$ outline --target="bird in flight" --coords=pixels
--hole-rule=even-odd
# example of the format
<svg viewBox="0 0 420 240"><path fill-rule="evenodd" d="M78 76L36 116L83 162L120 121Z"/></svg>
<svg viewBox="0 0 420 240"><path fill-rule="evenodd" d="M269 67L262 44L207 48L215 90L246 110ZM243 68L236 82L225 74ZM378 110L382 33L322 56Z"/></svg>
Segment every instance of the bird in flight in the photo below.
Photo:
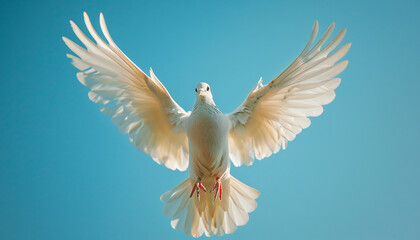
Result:
<svg viewBox="0 0 420 240"><path fill-rule="evenodd" d="M220 111L213 100L210 86L203 82L197 84L195 88L196 101L192 111L187 112L176 103L151 69L149 77L119 49L110 36L101 12L100 17L100 26L107 43L99 36L92 25L88 15L84 12L84 20L88 31L95 42L85 35L74 22L70 21L73 31L86 48L85 49L63 36L64 43L78 56L67 54L76 68L80 70L77 74L78 80L91 90L88 95L91 101L101 105L99 110L109 116L122 134L128 134L130 141L140 150L150 155L154 161L172 170L189 171L189 177L173 189L163 194L160 199L165 203L163 213L171 219L171 226L194 237L229 234L248 222L248 214L257 208L256 200L260 194L257 190L239 181L230 174L230 166L252 165L255 159L261 160L285 148L288 142L293 140L297 134L310 125L309 117L319 116L323 111L323 106L331 102L335 97L334 91L340 83L340 79L335 77L346 68L348 61L337 62L347 54L351 44L347 44L330 54L339 45L345 34L345 28L324 47L334 28L333 22L318 42L311 48L318 32L318 22L315 22L308 42L301 54L278 76L267 84L263 86L261 78L238 109L229 114L225 114Z"/></svg>

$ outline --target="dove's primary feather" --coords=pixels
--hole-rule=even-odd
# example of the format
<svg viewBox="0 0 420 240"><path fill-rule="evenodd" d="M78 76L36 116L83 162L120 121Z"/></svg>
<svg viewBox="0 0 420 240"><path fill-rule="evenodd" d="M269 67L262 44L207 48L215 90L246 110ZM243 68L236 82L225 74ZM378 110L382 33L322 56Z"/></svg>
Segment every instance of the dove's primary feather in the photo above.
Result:
<svg viewBox="0 0 420 240"><path fill-rule="evenodd" d="M292 141L301 130L308 127L310 123L309 117L319 116L323 110L322 106L331 102L335 96L334 90L339 86L340 79L334 77L345 69L348 62L344 61L336 64L349 50L350 44L345 45L330 56L327 55L338 46L345 34L345 30L341 31L328 45L321 49L331 34L334 28L334 23L330 26L318 43L311 50L310 47L318 32L318 24L316 21L309 41L302 53L287 69L267 85L262 85L261 80L248 96L241 106L229 115L232 127L229 136L229 149L232 162L238 167L242 164L251 165L255 157L259 160L278 152L281 148L285 149L288 141Z"/></svg>
<svg viewBox="0 0 420 240"><path fill-rule="evenodd" d="M188 140L182 125L183 121L188 117L189 113L185 112L171 97L165 88L150 70L150 78L125 56L112 40L109 34L102 13L99 18L102 31L109 43L105 43L95 31L86 13L84 13L85 22L88 30L97 43L94 43L81 31L75 23L71 22L73 30L82 43L86 46L87 50L82 48L67 38L63 38L67 46L79 57L68 55L73 61L74 66L81 70L77 75L80 82L91 89L88 96L93 102L103 105L100 109L105 114L112 116L112 121L119 129L122 134L128 134L131 142L139 149L151 155L156 162L172 169L186 170L188 166Z"/></svg>

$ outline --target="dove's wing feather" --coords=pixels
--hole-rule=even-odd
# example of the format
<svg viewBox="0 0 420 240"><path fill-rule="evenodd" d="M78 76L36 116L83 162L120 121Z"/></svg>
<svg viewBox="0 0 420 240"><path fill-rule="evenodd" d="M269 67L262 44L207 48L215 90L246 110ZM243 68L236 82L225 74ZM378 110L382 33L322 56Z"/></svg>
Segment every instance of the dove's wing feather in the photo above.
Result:
<svg viewBox="0 0 420 240"><path fill-rule="evenodd" d="M95 31L86 13L84 13L85 22L89 32L96 42L92 42L72 21L71 25L76 35L85 46L87 50L79 46L67 38L63 38L66 44L78 57L68 54L67 56L72 59L73 65L81 71L77 75L80 82L91 89L88 95L91 101L103 105L99 108L103 113L112 116L112 122L119 127L121 134L128 134L131 142L139 149L151 155L156 162L172 169L186 170L188 166L188 145L186 133L182 125L184 120L189 116L171 97L168 92L150 69L150 78L129 59L125 55L115 44L109 35L102 13L99 18L102 31L108 42L103 41Z"/></svg>
<svg viewBox="0 0 420 240"><path fill-rule="evenodd" d="M338 34L328 45L322 48L334 29L334 23L330 26L318 43L310 49L318 31L318 23L315 22L309 42L296 60L280 75L266 85L262 85L261 79L240 107L230 114L231 128L229 135L229 148L230 156L235 166L239 166L243 163L249 165L253 163L255 157L259 160L279 151L281 147L285 149L288 141L292 141L301 130L308 127L310 123L309 117L319 116L323 110L322 106L331 102L335 96L334 90L339 86L340 79L335 77L347 67L347 61L337 63L349 50L350 44L345 45L334 53L328 56L331 51L335 49L342 40L345 34L345 29Z"/></svg>

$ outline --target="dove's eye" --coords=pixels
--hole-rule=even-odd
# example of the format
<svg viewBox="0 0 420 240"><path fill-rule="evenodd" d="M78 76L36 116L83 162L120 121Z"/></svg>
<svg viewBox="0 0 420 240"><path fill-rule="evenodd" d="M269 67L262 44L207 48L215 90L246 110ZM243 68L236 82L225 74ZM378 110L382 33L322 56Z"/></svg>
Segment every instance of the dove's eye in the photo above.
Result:
<svg viewBox="0 0 420 240"><path fill-rule="evenodd" d="M195 88L195 92L197 92L197 88Z"/></svg>
<svg viewBox="0 0 420 240"><path fill-rule="evenodd" d="M208 85L207 87L207 91L211 90L210 89Z"/></svg>

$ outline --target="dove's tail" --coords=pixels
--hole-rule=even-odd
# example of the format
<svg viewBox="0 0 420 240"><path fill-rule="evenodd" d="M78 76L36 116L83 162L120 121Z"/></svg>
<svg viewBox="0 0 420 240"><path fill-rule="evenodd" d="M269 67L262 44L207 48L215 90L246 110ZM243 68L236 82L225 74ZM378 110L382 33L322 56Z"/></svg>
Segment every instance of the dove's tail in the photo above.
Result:
<svg viewBox="0 0 420 240"><path fill-rule="evenodd" d="M195 193L190 197L195 181L189 178L173 189L167 192L161 196L161 201L165 203L163 211L166 216L172 219L171 224L174 229L179 230L184 230L185 234L195 237L200 237L203 233L207 236L233 233L237 227L247 224L249 218L248 213L253 211L257 206L255 199L259 197L260 193L255 189L248 186L231 176L221 179L222 187L222 195L220 200L219 196L214 200L214 193L209 191L215 183L215 178L205 178L200 180L207 190L206 192L200 190L200 199L198 199Z"/></svg>

